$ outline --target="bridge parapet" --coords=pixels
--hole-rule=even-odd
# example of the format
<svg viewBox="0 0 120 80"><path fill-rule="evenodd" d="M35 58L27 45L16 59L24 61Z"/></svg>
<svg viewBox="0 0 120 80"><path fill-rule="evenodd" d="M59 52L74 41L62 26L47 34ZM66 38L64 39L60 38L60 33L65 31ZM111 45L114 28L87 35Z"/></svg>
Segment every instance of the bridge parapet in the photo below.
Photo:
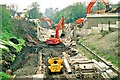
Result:
<svg viewBox="0 0 120 80"><path fill-rule="evenodd" d="M87 16L88 28L90 28L94 26L98 26L98 24L108 24L110 26L112 24L116 24L116 21L119 21L118 17L119 19L120 17L120 15L117 13L111 13L109 14L88 14Z"/></svg>

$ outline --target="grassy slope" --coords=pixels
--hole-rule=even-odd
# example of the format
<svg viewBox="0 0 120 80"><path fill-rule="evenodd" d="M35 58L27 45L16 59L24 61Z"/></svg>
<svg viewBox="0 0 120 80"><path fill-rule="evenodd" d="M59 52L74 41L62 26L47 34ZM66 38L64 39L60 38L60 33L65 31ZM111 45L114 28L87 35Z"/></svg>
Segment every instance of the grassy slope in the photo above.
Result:
<svg viewBox="0 0 120 80"><path fill-rule="evenodd" d="M111 32L105 35L104 37L100 34L90 35L81 39L82 42L98 54L102 57L114 64L116 66L118 66L118 46L119 48L118 43L118 31L114 31L116 32Z"/></svg>

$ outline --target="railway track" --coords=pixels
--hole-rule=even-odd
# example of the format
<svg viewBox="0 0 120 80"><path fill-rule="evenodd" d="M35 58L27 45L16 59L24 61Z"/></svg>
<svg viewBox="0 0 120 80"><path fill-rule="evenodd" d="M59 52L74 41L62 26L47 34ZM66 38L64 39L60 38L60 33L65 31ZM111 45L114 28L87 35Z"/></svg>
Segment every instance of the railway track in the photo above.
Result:
<svg viewBox="0 0 120 80"><path fill-rule="evenodd" d="M115 73L120 74L120 70L119 72L118 69L114 68L112 65L107 62L102 58L96 54L96 53L91 50L89 49L91 48L89 48L82 43L79 44L82 46L89 52L98 59L102 62L108 66L109 66L109 68L115 72Z"/></svg>
<svg viewBox="0 0 120 80"><path fill-rule="evenodd" d="M37 72L41 71L43 75L42 77L43 77L47 80L47 79L56 80L61 80L62 78L66 80L70 80L72 79L77 80L81 79L82 80L87 79L91 78L89 79L95 80L97 79L102 80L107 79L111 80L115 77L119 75L116 75L119 73L116 69L111 66L111 64L109 64L100 57L97 55L87 47L83 44L80 44L81 46L93 55L97 57L96 58L100 59L101 62L96 62L98 61L91 59L93 60L91 60L85 56L80 55L82 54L77 53L77 55L73 56L74 55L70 56L67 52L69 51L67 49L61 52L58 51L60 50L57 51L57 48L52 47L47 48L49 47L44 47L40 53L41 56L39 60L40 60L40 64L44 65L44 67L40 68L42 69ZM50 52L51 54L50 48L52 48L54 51L53 52L58 52L58 57L61 53L64 60L65 57L68 62L69 67L70 65L71 71L69 74L68 70L69 69L65 67L66 64L62 64L64 65L64 67L63 71L64 70L63 74L58 74L60 73L48 75L50 74L44 69L48 68L47 62L45 62L49 59L48 58L50 58ZM103 64L104 63L103 67L100 66L99 63ZM112 76L109 74L113 74ZM47 56L47 59L46 57L44 56ZM56 54L57 54L57 53L54 53Z"/></svg>
<svg viewBox="0 0 120 80"><path fill-rule="evenodd" d="M92 55L96 60L93 60L96 63L97 66L99 66L99 68L101 68L101 71L100 71L102 75L102 72L105 73L106 76L105 76L105 78L111 79L110 80L114 80L114 79L116 80L117 79L119 78L119 75L120 75L120 71L119 71L119 68L116 67L113 65L110 62L107 61L103 58L96 54L98 54L91 50L90 48L85 45L83 43L79 43L80 46L87 51L87 55ZM102 69L103 67L106 67L106 68L104 68L104 70ZM103 74L102 76L104 76ZM97 60L97 61L96 61ZM116 77L116 78L115 78Z"/></svg>
<svg viewBox="0 0 120 80"><path fill-rule="evenodd" d="M38 66L35 71L35 74L33 75L27 76L28 79L29 77L33 79L34 80L38 78L40 78L44 80L73 80L73 79L76 80L83 80L87 79L96 80L105 80L105 79L109 80L113 80L115 76L116 77L117 77L119 73L119 71L118 71L110 64L109 64L103 59L97 55L96 54L95 52L91 51L88 47L81 43L80 45L86 50L90 53L92 53L89 55L94 55L95 57L101 61L102 62L95 61L97 60L90 59L85 56L84 56L78 52L74 56L72 55L70 55L71 52L73 54L71 48L67 48L67 50L65 46L63 50L63 47L57 47L57 48L49 46L49 47L44 46L40 47L41 49L38 53L39 58L38 61ZM63 73L61 74L62 73L58 74L60 73L53 74L49 74L48 69L48 62L47 62L49 58L53 57L55 56L61 56L63 60L67 61L67 64L63 63ZM66 65L69 65L69 67L66 67ZM70 52L69 54L68 53L69 52Z"/></svg>

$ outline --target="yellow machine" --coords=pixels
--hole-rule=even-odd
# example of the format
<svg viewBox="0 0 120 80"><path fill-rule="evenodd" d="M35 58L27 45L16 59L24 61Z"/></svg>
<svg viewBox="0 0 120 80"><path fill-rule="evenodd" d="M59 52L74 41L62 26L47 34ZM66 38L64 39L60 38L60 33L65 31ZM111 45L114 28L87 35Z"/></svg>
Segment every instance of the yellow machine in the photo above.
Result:
<svg viewBox="0 0 120 80"><path fill-rule="evenodd" d="M60 57L52 57L54 58L51 58L48 60L48 64L49 62L50 66L48 66L49 70L52 72L61 72L61 71L63 67L62 65L63 61Z"/></svg>

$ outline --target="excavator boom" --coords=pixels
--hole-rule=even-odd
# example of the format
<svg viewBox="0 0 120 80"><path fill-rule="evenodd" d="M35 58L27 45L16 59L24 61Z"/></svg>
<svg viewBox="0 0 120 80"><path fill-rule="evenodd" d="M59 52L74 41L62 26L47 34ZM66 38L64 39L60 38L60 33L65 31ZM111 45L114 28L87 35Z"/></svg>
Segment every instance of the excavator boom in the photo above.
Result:
<svg viewBox="0 0 120 80"><path fill-rule="evenodd" d="M84 22L87 20L85 18L80 18L76 20L76 25L81 28L82 26L83 28ZM90 14L91 9L94 4L95 4L97 0L92 0L88 5L87 9L86 14ZM107 12L111 10L112 9L108 2L104 1L106 0L101 0L101 2L102 2L106 5L106 9L105 12Z"/></svg>
<svg viewBox="0 0 120 80"><path fill-rule="evenodd" d="M60 26L62 26L62 34L61 35L65 34L64 33L64 17L62 15L62 18L59 22L56 29L56 38L60 38L59 33Z"/></svg>
<svg viewBox="0 0 120 80"><path fill-rule="evenodd" d="M86 14L90 14L91 9L94 4L95 4L97 0L92 0L88 5L87 9ZM109 4L109 3L104 0L101 0L101 2L103 2L106 7L106 11L104 12L107 12L111 10L112 9Z"/></svg>
<svg viewBox="0 0 120 80"><path fill-rule="evenodd" d="M55 45L56 44L60 44L62 42L60 38L59 33L60 26L62 26L62 34L64 34L64 17L62 15L62 18L57 25L56 31L55 38L52 38L52 37L48 39L47 38L46 44L51 44Z"/></svg>
<svg viewBox="0 0 120 80"><path fill-rule="evenodd" d="M39 20L41 21L46 20L44 21L48 21L47 22L51 29L52 27L52 21L48 18L43 17Z"/></svg>

